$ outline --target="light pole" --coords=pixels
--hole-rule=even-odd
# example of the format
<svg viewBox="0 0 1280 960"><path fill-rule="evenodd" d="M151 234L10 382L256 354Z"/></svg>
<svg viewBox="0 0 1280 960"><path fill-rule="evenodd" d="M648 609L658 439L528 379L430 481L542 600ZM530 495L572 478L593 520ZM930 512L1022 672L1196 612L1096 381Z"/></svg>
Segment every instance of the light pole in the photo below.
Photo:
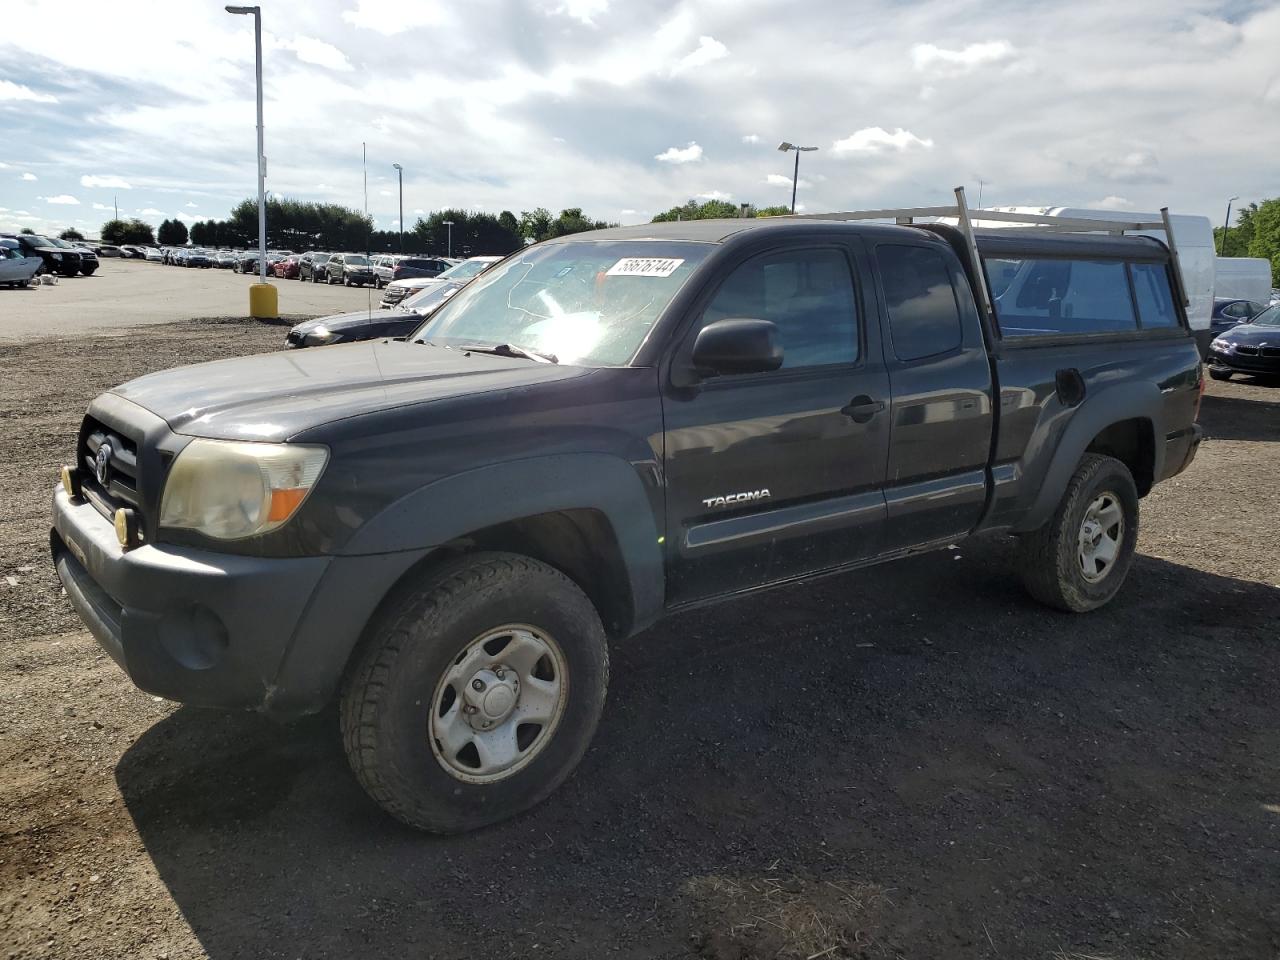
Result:
<svg viewBox="0 0 1280 960"><path fill-rule="evenodd" d="M452 227L455 223L452 221L442 221L448 227L447 234L448 239L447 242L447 256L451 258L452 256Z"/></svg>
<svg viewBox="0 0 1280 960"><path fill-rule="evenodd" d="M796 194L798 183L798 167L801 152L807 152L819 150L817 146L798 146L784 140L777 149L782 152L794 151L796 155L793 174L793 188L791 206L791 213L794 214L796 206Z"/></svg>
<svg viewBox="0 0 1280 960"><path fill-rule="evenodd" d="M265 157L264 151L263 94L263 77L261 11L260 6L242 6L226 5L226 11L235 15L252 15L254 19L257 123L258 216L259 226L259 286L267 288L266 263ZM271 294L261 291L257 298L252 287L250 293L250 306L252 315L275 317L278 313L278 304L275 299L275 288L270 286Z"/></svg>
<svg viewBox="0 0 1280 960"><path fill-rule="evenodd" d="M1218 255L1224 257L1225 249L1225 243L1229 229L1231 208L1233 201L1240 198L1238 196L1234 196L1228 199L1226 217L1224 223L1224 231L1220 243Z"/></svg>
<svg viewBox="0 0 1280 960"><path fill-rule="evenodd" d="M402 177L403 169L400 163L393 163L393 168L397 169L399 189L399 242L400 252L403 256L404 250L403 209L403 181Z"/></svg>

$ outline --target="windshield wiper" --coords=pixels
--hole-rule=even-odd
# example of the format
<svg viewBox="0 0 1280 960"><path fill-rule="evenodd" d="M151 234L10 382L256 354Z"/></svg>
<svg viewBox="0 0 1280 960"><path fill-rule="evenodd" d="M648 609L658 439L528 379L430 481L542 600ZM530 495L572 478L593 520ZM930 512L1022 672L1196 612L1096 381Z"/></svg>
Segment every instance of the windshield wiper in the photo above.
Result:
<svg viewBox="0 0 1280 960"><path fill-rule="evenodd" d="M544 354L510 343L501 343L493 345L481 345L471 344L457 347L460 351L484 353L508 357L517 357L533 360L537 362L557 364L559 359L553 354Z"/></svg>

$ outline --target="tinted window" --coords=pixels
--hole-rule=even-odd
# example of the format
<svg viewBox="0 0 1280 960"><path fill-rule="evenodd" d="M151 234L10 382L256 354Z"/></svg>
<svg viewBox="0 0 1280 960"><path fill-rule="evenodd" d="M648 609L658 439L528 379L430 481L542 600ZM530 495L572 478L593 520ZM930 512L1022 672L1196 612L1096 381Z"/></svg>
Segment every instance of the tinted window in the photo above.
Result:
<svg viewBox="0 0 1280 960"><path fill-rule="evenodd" d="M995 309L1001 333L1005 337L1133 331L1137 326L1125 263L1109 261L1029 259L985 261L989 280L993 274L1000 276L1000 283L992 283Z"/></svg>
<svg viewBox="0 0 1280 960"><path fill-rule="evenodd" d="M885 245L877 248L877 259L884 289L894 351L898 359L906 361L939 354L959 347L963 339L959 309L945 258L940 252L917 247Z"/></svg>
<svg viewBox="0 0 1280 960"><path fill-rule="evenodd" d="M858 355L857 316L851 272L843 252L832 250L803 250L762 255L738 267L719 289L704 314L705 323L728 318L768 319L777 325L784 355L783 368L854 362Z"/></svg>
<svg viewBox="0 0 1280 960"><path fill-rule="evenodd" d="M1150 264L1131 264L1131 270L1141 326L1145 328L1168 328L1177 327L1179 323L1167 269L1164 265Z"/></svg>

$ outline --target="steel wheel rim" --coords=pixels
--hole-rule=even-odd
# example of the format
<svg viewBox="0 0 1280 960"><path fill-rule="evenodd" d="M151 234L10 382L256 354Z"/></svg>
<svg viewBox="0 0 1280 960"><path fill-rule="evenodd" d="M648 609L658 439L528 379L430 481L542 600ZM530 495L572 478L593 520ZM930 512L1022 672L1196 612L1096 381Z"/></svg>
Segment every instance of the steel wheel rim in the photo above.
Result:
<svg viewBox="0 0 1280 960"><path fill-rule="evenodd" d="M1114 567L1119 556L1125 531L1124 515L1120 500L1114 493L1107 491L1100 494L1091 502L1082 519L1078 537L1078 561L1081 573L1087 582L1096 583L1106 578Z"/></svg>
<svg viewBox="0 0 1280 960"><path fill-rule="evenodd" d="M557 642L545 631L526 624L508 624L485 632L464 646L440 678L431 701L428 738L434 756L448 774L466 783L494 783L517 773L539 756L553 739L567 702L569 680L564 656Z"/></svg>

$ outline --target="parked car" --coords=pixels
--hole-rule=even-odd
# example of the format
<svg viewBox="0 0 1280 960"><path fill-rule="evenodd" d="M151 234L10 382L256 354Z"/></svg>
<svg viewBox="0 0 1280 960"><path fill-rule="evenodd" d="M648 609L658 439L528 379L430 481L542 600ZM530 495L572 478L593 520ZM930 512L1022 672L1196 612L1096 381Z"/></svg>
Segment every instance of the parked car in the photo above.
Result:
<svg viewBox="0 0 1280 960"><path fill-rule="evenodd" d="M427 257L407 256L398 259L391 272L391 280L399 280L417 278L434 278L454 266L457 262L441 257Z"/></svg>
<svg viewBox="0 0 1280 960"><path fill-rule="evenodd" d="M319 282L325 273L324 266L331 255L323 252L311 252L301 256L299 268L299 281Z"/></svg>
<svg viewBox="0 0 1280 960"><path fill-rule="evenodd" d="M289 256L277 261L272 268L275 276L284 279L298 279L299 273L299 257L295 256Z"/></svg>
<svg viewBox="0 0 1280 960"><path fill-rule="evenodd" d="M216 268L225 269L234 269L236 265L237 261L236 255L230 251L219 251L213 257L213 263Z"/></svg>
<svg viewBox="0 0 1280 960"><path fill-rule="evenodd" d="M132 259L145 259L146 253L146 248L136 245L122 245L120 249L123 258Z"/></svg>
<svg viewBox="0 0 1280 960"><path fill-rule="evenodd" d="M1266 308L1267 304L1245 299L1227 298L1215 298L1211 322L1211 329L1216 334L1229 329L1240 323L1248 321L1262 312Z"/></svg>
<svg viewBox="0 0 1280 960"><path fill-rule="evenodd" d="M16 241L24 255L38 257L43 261L43 267L39 272L55 273L68 278L77 276L80 271L80 256L76 251L42 236L30 234L18 234L16 235L0 235L2 238Z"/></svg>
<svg viewBox="0 0 1280 960"><path fill-rule="evenodd" d="M98 244L95 249L99 256L103 258L118 258L122 256L119 246L107 244Z"/></svg>
<svg viewBox="0 0 1280 960"><path fill-rule="evenodd" d="M10 245L5 242L0 242L0 286L11 287L27 286L32 278L44 265L43 259L38 256L24 254L17 244Z"/></svg>
<svg viewBox="0 0 1280 960"><path fill-rule="evenodd" d="M87 246L58 238L48 238L48 242L56 246L64 251L68 251L79 257L79 274L86 276L90 276L99 268L99 262L96 252Z"/></svg>
<svg viewBox="0 0 1280 960"><path fill-rule="evenodd" d="M165 251L159 248L148 248L145 255L145 259L150 262L165 263Z"/></svg>
<svg viewBox="0 0 1280 960"><path fill-rule="evenodd" d="M1216 380L1228 380L1235 373L1248 373L1280 376L1280 303L1268 307L1255 316L1224 331L1211 342L1207 358L1210 376Z"/></svg>
<svg viewBox="0 0 1280 960"><path fill-rule="evenodd" d="M361 254L334 254L325 262L326 283L342 283L346 285L362 286L373 283L374 275L367 256Z"/></svg>
<svg viewBox="0 0 1280 960"><path fill-rule="evenodd" d="M375 277L374 284L376 289L380 289L394 279L394 269L401 256L385 254L372 257L371 262Z"/></svg>
<svg viewBox="0 0 1280 960"><path fill-rule="evenodd" d="M410 338L230 359L143 376L92 401L53 503L52 556L70 602L98 641L143 689L171 700L296 717L337 701L347 759L360 783L388 813L419 829L455 833L506 818L539 802L567 778L588 746L605 702L610 647L675 611L954 543L973 533L1016 535L1014 571L1037 600L1065 612L1095 611L1119 593L1133 564L1141 498L1195 458L1203 377L1176 263L1160 240L1137 237L774 218L649 224L560 237L519 251L454 295ZM984 267L1008 282L996 297Z"/></svg>
<svg viewBox="0 0 1280 960"><path fill-rule="evenodd" d="M238 256L236 267L237 271L244 274L254 273L258 271L258 267L259 255L257 251L245 251Z"/></svg>
<svg viewBox="0 0 1280 960"><path fill-rule="evenodd" d="M389 337L406 337L468 282L455 280L443 282L410 298L397 311L365 310L312 319L298 324L291 329L286 338L286 348L297 348L339 344Z"/></svg>
<svg viewBox="0 0 1280 960"><path fill-rule="evenodd" d="M470 280L504 258L497 256L479 256L470 258L454 265L436 277L429 278L423 277L394 281L385 287L380 306L384 308L394 308L411 296L440 282L448 280Z"/></svg>

